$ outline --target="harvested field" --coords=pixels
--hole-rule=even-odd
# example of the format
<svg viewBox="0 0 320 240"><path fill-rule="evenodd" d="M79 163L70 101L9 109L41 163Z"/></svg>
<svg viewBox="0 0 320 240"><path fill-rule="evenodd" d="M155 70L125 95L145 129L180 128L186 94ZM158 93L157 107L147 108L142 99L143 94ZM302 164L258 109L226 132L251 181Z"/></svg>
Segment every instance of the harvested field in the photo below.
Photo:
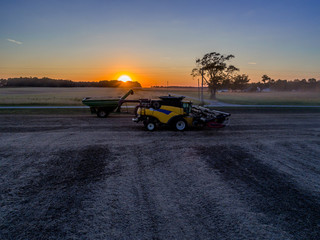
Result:
<svg viewBox="0 0 320 240"><path fill-rule="evenodd" d="M0 88L0 106L51 106L49 105L60 106L66 105L75 106L81 106L83 105L81 101L84 97L92 97L113 98L122 96L130 89L120 88L98 88L88 87L60 88L22 87L17 88ZM320 95L319 91L303 92L296 91L298 92L263 92L259 93L251 92L217 92L217 99L225 103L251 105L303 105L320 106ZM191 99L194 103L198 103L197 99L199 99L198 90L197 88L143 88L139 89L134 89L134 95L127 98L130 99L151 98L156 99L160 96L171 94L181 95L191 97ZM210 95L206 88L204 91L204 97L208 104Z"/></svg>
<svg viewBox="0 0 320 240"><path fill-rule="evenodd" d="M111 115L108 119L100 119L88 114L60 115L20 115L8 114L0 115L0 204L0 239L282 239L320 239L320 112L273 111L269 109L267 113L262 111L258 113L238 110L231 117L231 125L225 129L193 130L177 133L164 128L154 132L144 132L142 125L131 122L130 116Z"/></svg>

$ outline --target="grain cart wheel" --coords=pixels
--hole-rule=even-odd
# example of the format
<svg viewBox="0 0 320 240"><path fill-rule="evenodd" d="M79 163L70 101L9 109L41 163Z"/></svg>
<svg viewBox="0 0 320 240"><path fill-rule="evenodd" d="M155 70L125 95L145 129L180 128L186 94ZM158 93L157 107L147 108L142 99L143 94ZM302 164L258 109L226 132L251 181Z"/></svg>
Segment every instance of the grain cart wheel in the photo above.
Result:
<svg viewBox="0 0 320 240"><path fill-rule="evenodd" d="M103 109L99 109L97 112L97 116L100 118L106 118L109 114L109 112Z"/></svg>
<svg viewBox="0 0 320 240"><path fill-rule="evenodd" d="M144 123L144 125L146 129L146 130L150 131L154 131L156 128L156 123L153 121L148 121Z"/></svg>
<svg viewBox="0 0 320 240"><path fill-rule="evenodd" d="M183 119L179 119L175 122L175 126L174 124L176 130L179 131L183 131L187 128L187 124L185 120Z"/></svg>

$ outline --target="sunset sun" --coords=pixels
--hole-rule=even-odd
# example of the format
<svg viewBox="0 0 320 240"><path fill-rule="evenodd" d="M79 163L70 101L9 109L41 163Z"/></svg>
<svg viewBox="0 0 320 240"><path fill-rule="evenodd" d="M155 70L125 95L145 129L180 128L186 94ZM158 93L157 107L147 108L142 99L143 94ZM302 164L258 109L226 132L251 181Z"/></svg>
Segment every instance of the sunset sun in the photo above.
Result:
<svg viewBox="0 0 320 240"><path fill-rule="evenodd" d="M121 75L118 79L118 80L123 82L132 81L132 79L127 75Z"/></svg>

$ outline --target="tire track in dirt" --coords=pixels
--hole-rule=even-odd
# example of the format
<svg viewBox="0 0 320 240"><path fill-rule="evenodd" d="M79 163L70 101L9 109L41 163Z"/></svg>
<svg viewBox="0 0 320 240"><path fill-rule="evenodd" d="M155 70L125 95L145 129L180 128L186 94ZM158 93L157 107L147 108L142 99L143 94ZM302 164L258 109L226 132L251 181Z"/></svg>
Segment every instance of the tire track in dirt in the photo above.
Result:
<svg viewBox="0 0 320 240"><path fill-rule="evenodd" d="M223 180L227 182L233 189L237 189L242 196L250 205L253 211L261 212L268 217L263 219L267 224L271 224L279 226L292 235L294 239L319 239L320 213L320 203L304 190L299 188L287 175L281 173L256 159L255 156L249 153L245 149L235 145L231 146L213 146L209 148L203 147L197 149L210 169L218 172Z"/></svg>
<svg viewBox="0 0 320 240"><path fill-rule="evenodd" d="M89 207L84 204L90 202L94 196L91 196L91 190L92 183L96 183L121 172L121 168L112 165L113 158L109 151L106 147L88 146L80 151L72 150L58 151L52 157L48 156L48 161L42 163L34 166L39 174L31 179L26 179L24 185L16 190L15 194L18 199L14 199L15 205L9 215L5 215L4 225L1 225L1 233L2 239L38 239L65 238L66 236L83 237L76 229L85 228L81 220L80 210Z"/></svg>
<svg viewBox="0 0 320 240"><path fill-rule="evenodd" d="M194 159L190 162L184 161L185 153L191 149L185 146L179 148L166 146L166 154L160 151L162 147L155 142L150 142L148 148L138 147L129 150L135 157L132 165L137 168L133 170L135 176L132 180L133 195L134 203L134 210L136 214L132 214L129 218L131 223L138 222L135 230L134 236L140 239L148 239L152 238L159 239L174 239L184 236L189 238L210 239L233 239L238 238L245 239L256 239L262 231L258 234L251 231L243 225L238 225L230 212L226 211L221 205L221 198L216 198L215 194L218 193L214 189L210 188L208 192L204 190L203 183L216 185L220 183L210 183L206 177L199 180L199 173L197 169L198 157L193 155Z"/></svg>
<svg viewBox="0 0 320 240"><path fill-rule="evenodd" d="M258 148L259 150L252 148L251 151L257 154L261 160L270 165L279 172L281 172L286 175L295 183L299 189L304 189L307 193L315 199L313 200L320 202L320 142L318 141L308 139L300 138L299 141L291 141L290 139L271 142Z"/></svg>
<svg viewBox="0 0 320 240"><path fill-rule="evenodd" d="M150 232L152 233L150 237L153 239L159 239L159 232L158 225L160 221L159 217L156 210L155 202L151 193L148 169L148 163L147 165L143 162L144 158L141 153L147 154L142 148L138 148L136 156L137 156L137 176L139 184L139 190L141 191L136 191L136 195L138 202L136 203L139 207L145 215L146 219L141 223L143 228L141 232Z"/></svg>
<svg viewBox="0 0 320 240"><path fill-rule="evenodd" d="M132 191L134 202L134 207L137 211L137 216L139 220L139 225L137 229L136 236L139 236L143 239L159 239L163 238L163 232L161 228L166 222L164 216L159 214L161 211L157 202L156 193L154 187L158 185L155 181L155 175L154 171L162 167L160 166L166 165L169 159L165 158L165 156L160 156L157 158L154 157L154 153L157 152L157 146L153 144L155 142L150 142L148 149L142 146L133 147L130 151L134 157L134 165L135 167L133 175L134 175L132 189L134 190Z"/></svg>
<svg viewBox="0 0 320 240"><path fill-rule="evenodd" d="M290 157L290 161L293 161L303 169L314 171L316 174L320 175L320 169L317 169L320 163L320 151L316 150L320 148L320 143L318 142L309 142L309 144L307 144L303 142L296 142L292 143L288 142L283 142L285 143L280 143L280 147L284 148L283 152L287 153L288 157Z"/></svg>

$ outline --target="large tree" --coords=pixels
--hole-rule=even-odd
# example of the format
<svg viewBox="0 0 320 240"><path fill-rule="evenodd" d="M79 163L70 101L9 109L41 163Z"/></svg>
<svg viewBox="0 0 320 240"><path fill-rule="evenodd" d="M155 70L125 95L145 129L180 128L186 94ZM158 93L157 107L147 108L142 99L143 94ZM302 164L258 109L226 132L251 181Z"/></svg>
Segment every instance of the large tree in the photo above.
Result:
<svg viewBox="0 0 320 240"><path fill-rule="evenodd" d="M262 76L262 82L265 84L271 81L271 78L267 75L266 74Z"/></svg>
<svg viewBox="0 0 320 240"><path fill-rule="evenodd" d="M230 59L234 58L234 55L223 55L219 53L215 52L205 54L201 59L196 59L196 65L197 67L193 69L191 75L195 77L196 76L201 76L202 74L206 85L208 85L211 94L210 97L212 99L216 99L216 91L221 85L224 81L232 79L233 73L240 70L232 65L228 65L227 63Z"/></svg>
<svg viewBox="0 0 320 240"><path fill-rule="evenodd" d="M234 77L233 85L233 89L238 90L244 90L247 86L250 80L248 75L244 74L240 75L240 74Z"/></svg>

